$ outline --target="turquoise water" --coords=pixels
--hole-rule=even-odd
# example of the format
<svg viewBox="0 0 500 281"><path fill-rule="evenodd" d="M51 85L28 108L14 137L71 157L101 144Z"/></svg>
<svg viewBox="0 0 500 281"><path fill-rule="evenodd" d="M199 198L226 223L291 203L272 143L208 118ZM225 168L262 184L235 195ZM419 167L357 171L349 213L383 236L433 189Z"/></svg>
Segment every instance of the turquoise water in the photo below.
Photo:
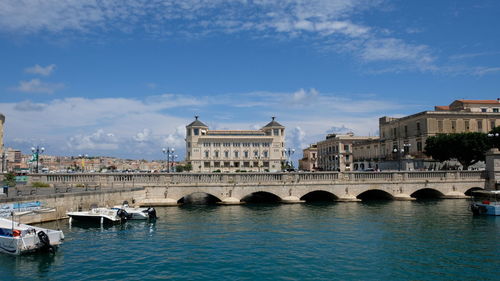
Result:
<svg viewBox="0 0 500 281"><path fill-rule="evenodd" d="M346 203L285 205L196 206L157 208L160 218L156 223L132 222L107 228L69 227L66 222L59 223L66 236L65 242L54 257L39 254L17 257L0 255L0 280L103 280L107 279L138 280L170 279L175 280L500 280L500 217L473 217L467 210L468 201L462 200L434 200L436 201ZM54 222L44 227L57 227Z"/></svg>

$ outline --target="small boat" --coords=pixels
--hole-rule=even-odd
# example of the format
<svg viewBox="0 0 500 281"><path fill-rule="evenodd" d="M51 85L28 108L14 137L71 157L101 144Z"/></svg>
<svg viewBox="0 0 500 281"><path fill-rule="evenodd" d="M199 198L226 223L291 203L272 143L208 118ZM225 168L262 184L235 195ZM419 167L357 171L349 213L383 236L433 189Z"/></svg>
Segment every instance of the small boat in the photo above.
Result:
<svg viewBox="0 0 500 281"><path fill-rule="evenodd" d="M156 211L153 207L145 208L131 207L129 206L127 201L124 201L122 205L120 206L115 206L111 209L117 209L115 210L121 209L125 211L126 213L130 215L129 219L132 220L140 220L153 219L157 219Z"/></svg>
<svg viewBox="0 0 500 281"><path fill-rule="evenodd" d="M22 224L6 218L0 218L0 252L14 255L18 255L31 252L44 251L54 253L59 245L61 244L64 239L64 235L62 231L58 230L54 230Z"/></svg>
<svg viewBox="0 0 500 281"><path fill-rule="evenodd" d="M90 211L67 212L67 214L70 218L70 225L73 220L78 221L94 222L102 224L107 223L119 223L128 220L131 216L124 210L120 208L115 209L105 208L92 208Z"/></svg>
<svg viewBox="0 0 500 281"><path fill-rule="evenodd" d="M498 197L500 197L500 190L496 191L478 191L473 193L478 197L485 199L480 202L471 202L470 209L474 215L487 215L500 216L500 202L498 202Z"/></svg>

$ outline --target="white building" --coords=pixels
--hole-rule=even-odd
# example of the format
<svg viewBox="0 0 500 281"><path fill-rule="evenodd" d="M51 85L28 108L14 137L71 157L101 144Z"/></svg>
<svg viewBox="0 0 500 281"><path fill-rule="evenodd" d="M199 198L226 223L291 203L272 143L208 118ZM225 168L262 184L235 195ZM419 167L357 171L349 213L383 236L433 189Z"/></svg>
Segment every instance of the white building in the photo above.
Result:
<svg viewBox="0 0 500 281"><path fill-rule="evenodd" d="M285 127L275 121L275 117L273 117L271 122L259 130L211 130L195 116L195 121L186 126L186 162L192 165L192 172L211 172L216 171L227 172L246 171L261 172L268 171L273 172L280 171L283 163L286 159L284 151L285 143Z"/></svg>

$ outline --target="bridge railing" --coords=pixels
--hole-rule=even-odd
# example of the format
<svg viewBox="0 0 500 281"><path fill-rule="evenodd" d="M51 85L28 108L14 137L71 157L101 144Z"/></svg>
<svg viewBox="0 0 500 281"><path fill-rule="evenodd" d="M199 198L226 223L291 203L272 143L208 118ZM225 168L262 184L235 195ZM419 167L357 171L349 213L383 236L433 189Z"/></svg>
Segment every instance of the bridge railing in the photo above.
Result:
<svg viewBox="0 0 500 281"><path fill-rule="evenodd" d="M298 182L302 183L329 182L341 182L350 181L354 182L363 181L410 181L433 180L485 180L487 175L486 171L395 171L393 172L317 172L310 173L306 172L288 173L158 173L132 174L128 173L118 174L114 173L106 174L34 174L29 176L29 183L38 181L47 183L53 186L63 186L67 185L80 186L121 186L125 187L142 186L149 186L171 184L212 184L257 183Z"/></svg>

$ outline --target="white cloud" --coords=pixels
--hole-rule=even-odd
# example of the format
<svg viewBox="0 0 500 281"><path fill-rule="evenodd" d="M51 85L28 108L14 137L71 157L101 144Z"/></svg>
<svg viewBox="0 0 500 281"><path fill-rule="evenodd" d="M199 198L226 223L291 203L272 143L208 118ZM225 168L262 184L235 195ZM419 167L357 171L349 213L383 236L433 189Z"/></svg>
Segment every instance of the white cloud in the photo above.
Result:
<svg viewBox="0 0 500 281"><path fill-rule="evenodd" d="M500 67L477 67L473 72L473 74L480 76L493 73L500 72Z"/></svg>
<svg viewBox="0 0 500 281"><path fill-rule="evenodd" d="M63 83L53 83L45 82L39 79L32 79L28 81L20 81L18 86L13 88L15 89L14 90L22 92L31 93L44 93L51 94L65 87Z"/></svg>
<svg viewBox="0 0 500 281"><path fill-rule="evenodd" d="M44 76L48 76L51 75L54 70L55 70L56 66L55 64L51 64L45 67L40 66L40 65L37 64L33 66L26 68L25 71L27 73L36 74Z"/></svg>
<svg viewBox="0 0 500 281"><path fill-rule="evenodd" d="M185 144L185 126L193 121L193 103L202 120L212 129L258 129L269 122L271 116L278 116L277 121L286 126L289 143L288 146L298 149L323 139L326 132L335 126L350 128L358 135L373 134L378 128L378 117L405 108L401 105L380 100L373 96L357 99L355 95L337 95L329 93L321 93L315 89L301 90L289 93L273 93L268 92L200 97L174 94L146 97L142 100L126 98L101 98L97 99L77 98L53 99L43 103L35 103L28 101L17 103L0 103L0 111L7 117L4 136L6 145L19 145L21 149L27 149L34 144L46 145L48 154L71 155L82 153L138 158L159 159L163 157L161 147L174 147L182 160L184 156ZM297 102L284 105L283 101L294 97ZM33 140L29 145L15 140ZM248 103L248 107L236 107L240 103ZM224 115L220 117L220 108L224 108ZM405 101L406 108L411 105ZM340 96L352 96L344 99Z"/></svg>
<svg viewBox="0 0 500 281"><path fill-rule="evenodd" d="M91 134L87 135L82 134L73 136L69 138L67 144L68 148L80 151L85 150L89 150L93 151L100 150L110 151L119 149L118 140L112 133L107 133L102 129L98 129L97 131Z"/></svg>

